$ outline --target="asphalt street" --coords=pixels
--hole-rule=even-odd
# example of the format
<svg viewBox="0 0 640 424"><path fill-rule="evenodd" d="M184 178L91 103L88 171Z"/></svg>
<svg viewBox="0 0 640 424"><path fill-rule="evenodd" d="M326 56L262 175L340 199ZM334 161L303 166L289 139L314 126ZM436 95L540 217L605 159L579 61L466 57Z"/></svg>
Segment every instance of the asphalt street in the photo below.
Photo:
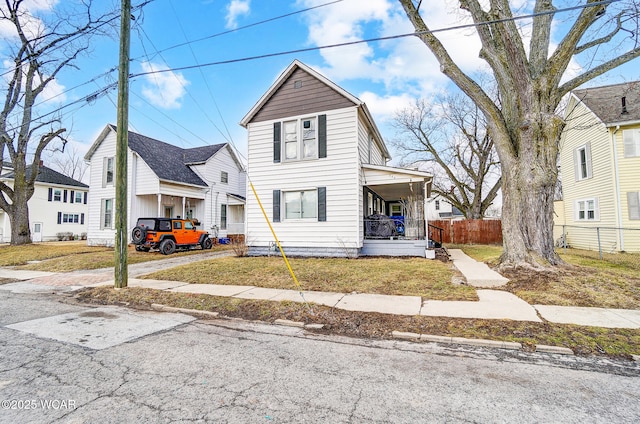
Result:
<svg viewBox="0 0 640 424"><path fill-rule="evenodd" d="M456 422L637 423L640 419L640 370L638 363L592 358L398 341L363 340L312 333L302 329L223 319L204 321L168 313L132 311L123 307L96 308L70 303L64 295L0 293L0 423L146 423L155 422L288 423L423 423ZM125 330L142 317L156 323L167 322L168 327L138 336ZM55 326L73 324L75 317L81 317L83 334L66 334L67 339L47 335ZM131 334L120 341L89 346L81 344L103 334Z"/></svg>

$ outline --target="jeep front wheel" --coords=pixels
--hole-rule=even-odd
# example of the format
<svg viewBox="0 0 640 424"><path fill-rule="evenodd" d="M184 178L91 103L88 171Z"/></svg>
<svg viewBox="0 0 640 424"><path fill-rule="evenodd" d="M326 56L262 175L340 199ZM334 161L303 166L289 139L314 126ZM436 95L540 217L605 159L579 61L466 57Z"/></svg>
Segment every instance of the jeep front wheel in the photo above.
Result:
<svg viewBox="0 0 640 424"><path fill-rule="evenodd" d="M212 248L213 246L213 241L208 237L202 241L201 246L203 250L205 249L207 250Z"/></svg>
<svg viewBox="0 0 640 424"><path fill-rule="evenodd" d="M146 230L145 228L140 226L136 226L132 231L131 235L132 241L135 244L139 244L143 243L146 239Z"/></svg>
<svg viewBox="0 0 640 424"><path fill-rule="evenodd" d="M162 254L167 255L169 255L175 252L176 246L174 241L170 239L166 239L161 242L159 246L159 250Z"/></svg>

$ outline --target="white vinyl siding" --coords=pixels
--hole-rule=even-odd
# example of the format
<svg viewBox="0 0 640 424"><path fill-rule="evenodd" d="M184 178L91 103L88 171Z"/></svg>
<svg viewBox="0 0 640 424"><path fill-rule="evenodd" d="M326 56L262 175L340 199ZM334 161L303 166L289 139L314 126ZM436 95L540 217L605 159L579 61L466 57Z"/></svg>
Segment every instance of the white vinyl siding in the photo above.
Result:
<svg viewBox="0 0 640 424"><path fill-rule="evenodd" d="M326 120L326 158L319 160L304 160L286 161L283 153L281 162L275 164L273 151L274 123L283 121L265 121L248 124L248 160L249 170L260 200L270 219L273 211L273 190L279 190L283 193L322 187L326 187L326 222L303 219L293 220L286 220L284 200L281 200L281 222L272 223L283 246L318 248L338 248L341 239L347 247L359 247L360 215L361 199L360 187L358 183L360 176L358 161L358 130L359 124L355 107L327 111ZM248 240L255 246L267 246L274 239L251 190L247 191L246 228ZM289 121L306 119L308 114L284 120Z"/></svg>

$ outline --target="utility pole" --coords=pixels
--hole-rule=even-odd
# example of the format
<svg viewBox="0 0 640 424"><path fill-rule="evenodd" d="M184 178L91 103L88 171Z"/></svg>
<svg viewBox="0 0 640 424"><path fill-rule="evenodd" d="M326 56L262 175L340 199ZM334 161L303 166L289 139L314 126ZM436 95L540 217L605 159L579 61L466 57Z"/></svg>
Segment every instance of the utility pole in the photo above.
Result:
<svg viewBox="0 0 640 424"><path fill-rule="evenodd" d="M128 98L129 76L130 32L131 8L131 0L122 0L121 15L120 49L117 116L117 136L115 166L116 181L115 216L115 222L116 232L115 245L114 288L125 288L128 284L128 249L127 208L127 161L128 139Z"/></svg>

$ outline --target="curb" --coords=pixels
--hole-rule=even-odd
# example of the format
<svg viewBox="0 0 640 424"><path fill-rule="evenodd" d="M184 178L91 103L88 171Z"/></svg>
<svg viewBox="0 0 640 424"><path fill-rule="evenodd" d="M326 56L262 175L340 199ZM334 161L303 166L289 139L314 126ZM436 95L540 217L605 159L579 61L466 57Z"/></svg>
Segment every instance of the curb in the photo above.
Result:
<svg viewBox="0 0 640 424"><path fill-rule="evenodd" d="M201 316L207 318L216 318L219 316L219 312L204 311L200 310L172 307L160 304L151 304L151 309L158 311L166 312L183 313L191 315L196 315Z"/></svg>
<svg viewBox="0 0 640 424"><path fill-rule="evenodd" d="M324 328L324 324L304 324L304 322L293 321L284 319L276 319L274 322L275 325L287 326L291 327L302 328L312 330L319 330Z"/></svg>
<svg viewBox="0 0 640 424"><path fill-rule="evenodd" d="M393 331L392 336L397 339L412 341L416 342L421 341L438 343L459 344L478 347L486 347L513 350L522 350L522 344L515 342L498 341L483 339L471 339L459 337L454 337L434 335L429 335L405 332ZM574 352L570 349L562 347L542 345L536 345L536 352L552 353L570 355L574 355Z"/></svg>

